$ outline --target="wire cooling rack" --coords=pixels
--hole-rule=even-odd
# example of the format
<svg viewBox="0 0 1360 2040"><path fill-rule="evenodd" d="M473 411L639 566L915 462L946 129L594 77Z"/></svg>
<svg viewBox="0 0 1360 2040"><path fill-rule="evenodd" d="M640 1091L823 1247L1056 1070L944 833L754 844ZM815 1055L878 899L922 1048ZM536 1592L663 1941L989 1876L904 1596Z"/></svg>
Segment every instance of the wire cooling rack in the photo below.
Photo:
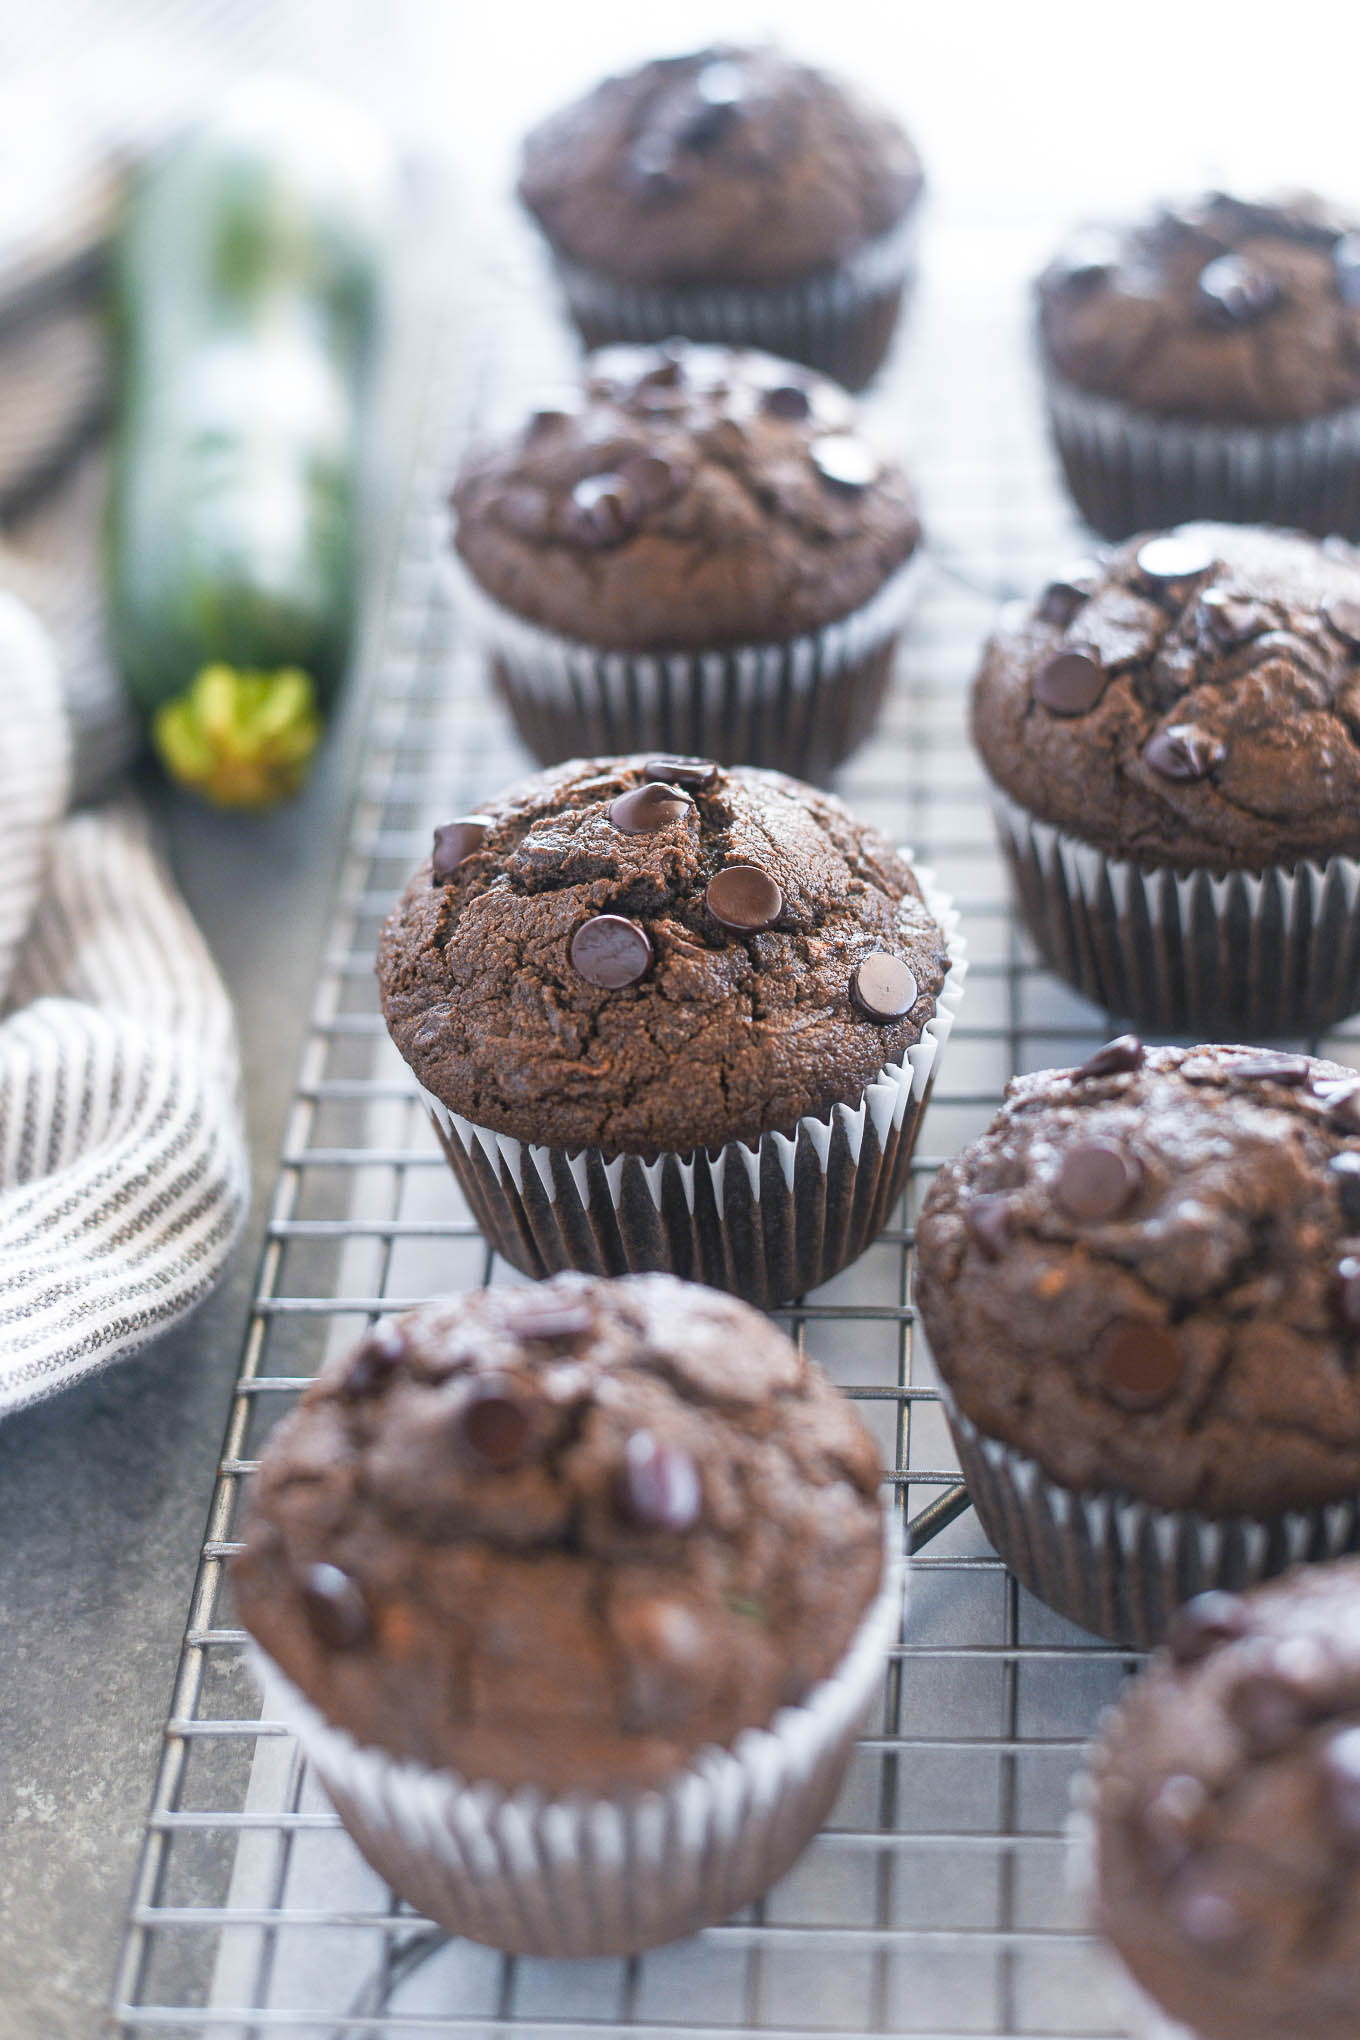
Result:
<svg viewBox="0 0 1360 2040"><path fill-rule="evenodd" d="M973 964L900 1219L857 1265L780 1317L854 1399L879 1438L915 1559L905 1623L876 1712L829 1825L782 1884L740 1918L643 1959L563 1964L511 1958L440 1935L392 1897L349 1844L286 1732L259 1716L225 1582L244 1486L268 1433L324 1358L382 1313L445 1289L521 1279L489 1255L469 1218L378 1014L371 960L380 922L439 821L469 808L525 766L462 638L442 571L446 477L466 431L572 367L545 277L509 224L440 335L417 462L368 660L371 708L349 844L286 1141L164 1743L110 2022L114 2035L270 2037L644 2034L654 2040L827 2032L1104 2040L1123 2032L1117 1985L1064 1888L1062 1830L1070 1777L1085 1739L1133 1661L1075 1631L1020 1590L987 1548L959 1486L928 1351L911 1309L913 1216L935 1166L990 1118L1011 1071L1077 1060L1113 1023L1042 974L1014 929L964 719L965 684L1000 598L1033 585L1081 548L1042 443L1023 330L1024 253L998 235L959 232L929 249L907 346L871 410L874 429L910 457L932 536L932 567L879 736L845 771L839 788L855 808L914 846L962 908ZM1354 1032L1329 1050L1354 1060Z"/></svg>

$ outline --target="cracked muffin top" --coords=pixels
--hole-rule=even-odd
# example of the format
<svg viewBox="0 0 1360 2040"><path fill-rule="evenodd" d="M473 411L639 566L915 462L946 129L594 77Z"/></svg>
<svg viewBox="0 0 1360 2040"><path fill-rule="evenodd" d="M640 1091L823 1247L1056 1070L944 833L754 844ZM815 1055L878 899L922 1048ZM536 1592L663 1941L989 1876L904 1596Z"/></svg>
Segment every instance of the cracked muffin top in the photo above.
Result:
<svg viewBox="0 0 1360 2040"><path fill-rule="evenodd" d="M711 649L791 640L860 608L916 550L921 528L905 477L858 433L854 404L839 385L811 370L761 353L676 341L655 348L611 347L589 357L582 390L558 394L509 441L469 454L455 483L456 546L479 586L496 601L524 619L587 645L638 651Z"/></svg>
<svg viewBox="0 0 1360 2040"><path fill-rule="evenodd" d="M1107 1720L1091 1761L1089 1806L1094 1828L1096 1921L1118 1949L1139 1983L1206 2040L1353 2040L1360 1987L1360 1562L1304 1568L1248 1595L1205 1594L1174 1617L1169 1642Z"/></svg>
<svg viewBox="0 0 1360 2040"><path fill-rule="evenodd" d="M1016 1077L988 1130L939 1171L918 1220L917 1300L941 1375L961 1410L983 1432L1035 1459L1052 1479L1071 1491L1126 1492L1160 1507L1267 1519L1355 1495L1360 1474L1360 1075L1335 1063L1241 1047L1148 1048L1129 1035L1109 1044L1078 1069Z"/></svg>
<svg viewBox="0 0 1360 2040"><path fill-rule="evenodd" d="M435 832L435 844L381 932L377 964L384 1014L395 1043L429 1093L475 1124L543 1145L650 1156L753 1139L844 1102L853 1106L884 1064L901 1062L930 1018L950 964L943 936L910 869L884 835L853 818L839 801L780 774L677 757L574 760L525 781Z"/></svg>
<svg viewBox="0 0 1360 2040"><path fill-rule="evenodd" d="M901 127L841 83L768 47L721 45L649 63L608 79L537 127L526 140L518 194L559 254L616 280L638 284L787 283L841 262L896 225L916 204L923 182L919 158Z"/></svg>
<svg viewBox="0 0 1360 2040"><path fill-rule="evenodd" d="M353 1354L330 1363L268 1441L234 1565L234 1594L243 1623L323 1715L364 1744L475 1780L561 1792L663 1783L705 1745L725 1746L804 1696L842 1660L880 1583L884 1552L877 1449L849 1403L770 1321L737 1300L657 1274L606 1281L570 1274L522 1290L482 1291L435 1302L374 1330Z"/></svg>
<svg viewBox="0 0 1360 2040"><path fill-rule="evenodd" d="M1074 234L1037 282L1041 346L1051 370L1086 391L1125 401L1142 412L1214 422L1271 425L1314 418L1360 401L1360 227L1309 194L1281 202L1250 202L1216 191L1128 228L1085 227Z"/></svg>
<svg viewBox="0 0 1360 2040"><path fill-rule="evenodd" d="M974 742L992 779L1025 809L1118 859L1221 873L1360 853L1360 554L1338 541L1233 525L1198 523L1132 540L1101 558L1077 563L991 638L973 687L971 721Z"/></svg>

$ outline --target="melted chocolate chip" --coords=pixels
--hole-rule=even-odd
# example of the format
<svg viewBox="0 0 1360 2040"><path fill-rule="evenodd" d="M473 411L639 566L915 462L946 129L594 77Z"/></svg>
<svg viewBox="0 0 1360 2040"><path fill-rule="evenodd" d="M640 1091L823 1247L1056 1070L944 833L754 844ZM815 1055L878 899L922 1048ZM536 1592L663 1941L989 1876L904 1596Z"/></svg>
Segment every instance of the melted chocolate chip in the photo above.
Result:
<svg viewBox="0 0 1360 2040"><path fill-rule="evenodd" d="M525 430L527 438L537 438L572 422L576 414L571 410L558 406L544 406L535 410L530 416Z"/></svg>
<svg viewBox="0 0 1360 2040"><path fill-rule="evenodd" d="M1176 1884L1171 1905L1172 1916L1183 1935L1206 1954L1224 1961L1235 1961L1250 1945L1251 1931L1249 1924L1231 1893L1214 1882L1209 1872L1191 1864Z"/></svg>
<svg viewBox="0 0 1360 2040"><path fill-rule="evenodd" d="M681 139L689 148L704 149L717 141L740 112L747 95L746 80L740 66L728 60L720 59L707 64L695 75L692 87L697 104L685 120L681 130Z"/></svg>
<svg viewBox="0 0 1360 2040"><path fill-rule="evenodd" d="M1101 1339L1098 1354L1098 1376L1105 1393L1119 1406L1134 1413L1152 1410L1167 1402L1180 1384L1186 1363L1174 1330L1151 1319L1124 1318L1111 1325Z"/></svg>
<svg viewBox="0 0 1360 2040"><path fill-rule="evenodd" d="M999 1260L1010 1244L1012 1234L1010 1198L1000 1193L983 1193L972 1198L966 1209L965 1220L969 1234L988 1260Z"/></svg>
<svg viewBox="0 0 1360 2040"><path fill-rule="evenodd" d="M1117 236L1108 229L1093 226L1079 229L1068 237L1053 262L1051 272L1062 288L1073 291L1084 291L1104 282L1119 269L1121 249Z"/></svg>
<svg viewBox="0 0 1360 2040"><path fill-rule="evenodd" d="M319 1641L335 1651L354 1649L366 1642L371 1634L371 1622L363 1595L357 1584L341 1569L329 1563L317 1563L308 1567L300 1585L300 1594L309 1625Z"/></svg>
<svg viewBox="0 0 1360 2040"><path fill-rule="evenodd" d="M1171 532L1146 541L1137 552L1137 566L1144 577L1159 587L1196 580L1212 572L1218 563L1215 555L1201 540L1187 533Z"/></svg>
<svg viewBox="0 0 1360 2040"><path fill-rule="evenodd" d="M1226 758L1225 746L1192 724L1181 723L1171 725L1154 733L1143 750L1142 757L1149 768L1168 780L1180 782L1204 780Z"/></svg>
<svg viewBox="0 0 1360 2040"><path fill-rule="evenodd" d="M641 453L629 457L620 464L619 475L635 492L643 506L655 508L672 500L689 482L691 469L656 453Z"/></svg>
<svg viewBox="0 0 1360 2040"><path fill-rule="evenodd" d="M682 1532L692 1527L700 1513L702 1493L698 1472L692 1459L682 1450L659 1443L649 1431L638 1431L629 1438L620 1479L619 1500L626 1514L644 1527Z"/></svg>
<svg viewBox="0 0 1360 2040"><path fill-rule="evenodd" d="M1360 1844L1360 1727L1346 1727L1329 1737L1321 1751L1320 1764L1324 1806L1335 1831L1349 1843Z"/></svg>
<svg viewBox="0 0 1360 2040"><path fill-rule="evenodd" d="M763 391L760 401L762 410L768 414L786 420L799 421L807 418L811 412L811 402L805 389L795 384L786 383L769 387Z"/></svg>
<svg viewBox="0 0 1360 2040"><path fill-rule="evenodd" d="M1360 233L1352 233L1339 237L1333 245L1332 256L1336 287L1341 303L1348 308L1360 308Z"/></svg>
<svg viewBox="0 0 1360 2040"><path fill-rule="evenodd" d="M1291 1087L1301 1087L1309 1082L1312 1066L1306 1056L1264 1053L1259 1055L1238 1058L1228 1065L1228 1073L1231 1077L1252 1080L1267 1080Z"/></svg>
<svg viewBox="0 0 1360 2040"><path fill-rule="evenodd" d="M1048 583L1038 602L1037 613L1040 620L1060 628L1066 628L1076 614L1089 600L1099 582L1099 568L1096 563L1083 561L1075 564Z"/></svg>
<svg viewBox="0 0 1360 2040"><path fill-rule="evenodd" d="M658 132L645 132L634 141L625 162L625 177L632 189L645 200L658 201L674 197L684 190L688 180L676 157L674 145L669 135Z"/></svg>
<svg viewBox="0 0 1360 2040"><path fill-rule="evenodd" d="M511 1383L493 1375L475 1383L456 1417L458 1441L476 1464L491 1471L508 1471L523 1463L529 1451L535 1427L532 1413Z"/></svg>
<svg viewBox="0 0 1360 2040"><path fill-rule="evenodd" d="M1237 1595L1215 1589L1197 1595L1173 1614L1166 1632L1166 1642L1174 1661L1181 1666L1196 1664L1224 1645L1239 1640L1252 1631L1253 1619L1248 1603Z"/></svg>
<svg viewBox="0 0 1360 2040"><path fill-rule="evenodd" d="M634 388L634 395L642 395L648 392L672 392L681 388L685 380L683 357L678 348L670 352L675 343L669 343L661 350L664 358L640 376Z"/></svg>
<svg viewBox="0 0 1360 2040"><path fill-rule="evenodd" d="M705 903L711 915L723 927L739 932L755 932L770 926L783 909L783 894L776 882L757 866L745 864L728 866L716 874L706 889Z"/></svg>
<svg viewBox="0 0 1360 2040"><path fill-rule="evenodd" d="M1339 1262L1337 1268L1337 1296L1339 1313L1344 1326L1351 1331L1360 1330L1360 1258L1345 1256Z"/></svg>
<svg viewBox="0 0 1360 2040"><path fill-rule="evenodd" d="M1275 1755L1299 1738L1314 1711L1306 1694L1288 1675L1266 1668L1246 1673L1228 1697L1226 1705L1229 1716L1246 1741L1252 1755L1260 1757Z"/></svg>
<svg viewBox="0 0 1360 2040"><path fill-rule="evenodd" d="M1094 651L1072 648L1059 652L1040 669L1033 681L1034 698L1052 713L1062 716L1079 716L1087 713L1100 702L1109 678Z"/></svg>
<svg viewBox="0 0 1360 2040"><path fill-rule="evenodd" d="M1343 1217L1351 1227L1360 1226L1360 1152L1345 1150L1332 1157L1328 1164L1329 1172L1336 1187Z"/></svg>
<svg viewBox="0 0 1360 2040"><path fill-rule="evenodd" d="M1234 330L1254 323L1283 302L1284 292L1276 279L1258 264L1241 255L1225 254L1208 263L1201 272L1196 285L1196 306L1201 320L1222 330Z"/></svg>
<svg viewBox="0 0 1360 2040"><path fill-rule="evenodd" d="M653 953L650 938L638 922L616 915L601 915L584 922L576 931L570 944L570 960L577 972L590 983L602 989L618 990L640 979L650 967Z"/></svg>
<svg viewBox="0 0 1360 2040"><path fill-rule="evenodd" d="M650 781L619 796L610 804L607 814L608 821L623 834L632 835L653 833L678 821L694 808L692 797L678 787L663 781Z"/></svg>
<svg viewBox="0 0 1360 2040"><path fill-rule="evenodd" d="M1329 600L1322 606L1327 621L1335 631L1354 647L1360 648L1360 599L1352 597L1337 597Z"/></svg>
<svg viewBox="0 0 1360 2040"><path fill-rule="evenodd" d="M1096 1051L1071 1073L1074 1080L1100 1078L1135 1071L1145 1062L1145 1048L1140 1038L1133 1034L1125 1034L1113 1039Z"/></svg>
<svg viewBox="0 0 1360 2040"><path fill-rule="evenodd" d="M1360 1081L1339 1085L1327 1095L1327 1115L1329 1123L1337 1130L1345 1134L1360 1134Z"/></svg>
<svg viewBox="0 0 1360 2040"><path fill-rule="evenodd" d="M811 459L822 479L833 487L852 494L859 493L873 483L881 468L875 453L863 440L852 434L830 434L813 441L809 450Z"/></svg>
<svg viewBox="0 0 1360 2040"><path fill-rule="evenodd" d="M1220 650L1231 649L1248 642L1259 631L1261 619L1257 605L1232 595L1222 588L1212 586L1201 592L1195 618L1197 638Z"/></svg>
<svg viewBox="0 0 1360 2040"><path fill-rule="evenodd" d="M432 882L442 884L452 880L460 866L481 848L491 823L488 817L469 816L435 828L432 861Z"/></svg>
<svg viewBox="0 0 1360 2040"><path fill-rule="evenodd" d="M1208 1796L1199 1779L1184 1773L1173 1773L1162 1780L1142 1811L1142 1826L1159 1874L1167 1878L1181 1868L1192 1852L1194 1831L1207 1804Z"/></svg>
<svg viewBox="0 0 1360 2040"><path fill-rule="evenodd" d="M1141 1180L1141 1165L1135 1156L1110 1142L1093 1141L1071 1148L1064 1157L1057 1185L1058 1200L1070 1216L1082 1223L1099 1223L1116 1217L1132 1199Z"/></svg>
<svg viewBox="0 0 1360 2040"><path fill-rule="evenodd" d="M583 1301L574 1302L550 1296L541 1298L531 1292L521 1299L517 1298L507 1311L504 1320L508 1331L523 1340L552 1342L581 1336L591 1331L594 1321L589 1305Z"/></svg>
<svg viewBox="0 0 1360 2040"><path fill-rule="evenodd" d="M585 477L575 485L569 502L567 523L571 535L579 544L600 548L618 544L633 534L639 524L642 505L636 490L620 473L606 473Z"/></svg>
<svg viewBox="0 0 1360 2040"><path fill-rule="evenodd" d="M408 1350L406 1338L398 1326L392 1323L379 1323L367 1333L352 1358L343 1383L344 1391L351 1398L362 1398L379 1390L391 1376L406 1356Z"/></svg>
<svg viewBox="0 0 1360 2040"><path fill-rule="evenodd" d="M721 768L713 761L679 755L658 755L648 759L643 767L643 778L647 781L661 781L675 786L708 789L716 784Z"/></svg>
<svg viewBox="0 0 1360 2040"><path fill-rule="evenodd" d="M850 975L849 992L851 1001L864 1016L878 1023L889 1023L902 1019L910 1012L918 996L917 982L905 963L884 950L873 950L858 962Z"/></svg>

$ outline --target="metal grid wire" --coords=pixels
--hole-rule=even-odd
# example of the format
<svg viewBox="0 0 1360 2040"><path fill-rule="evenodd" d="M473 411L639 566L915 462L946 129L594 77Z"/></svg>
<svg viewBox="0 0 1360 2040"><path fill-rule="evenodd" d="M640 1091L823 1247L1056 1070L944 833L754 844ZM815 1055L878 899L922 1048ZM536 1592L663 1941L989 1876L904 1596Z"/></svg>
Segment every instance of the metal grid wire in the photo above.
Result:
<svg viewBox="0 0 1360 2040"><path fill-rule="evenodd" d="M572 362L544 277L508 231L444 331L399 545L371 650L372 708L349 845L287 1135L116 1987L115 2034L289 2036L619 2033L667 2037L799 2032L1107 2036L1124 2032L1116 1983L1065 1892L1061 1833L1070 1776L1086 1736L1132 1664L1127 1655L1083 1637L1020 1590L987 1548L959 1486L928 1351L910 1308L914 1212L936 1164L989 1119L1011 1071L1074 1061L1112 1024L1039 971L1014 929L962 713L966 681L1000 596L1031 585L1080 548L1044 454L1026 358L1018 253L983 229L929 250L908 344L871 413L878 434L908 451L932 533L933 566L880 734L842 776L852 806L914 846L962 907L973 967L900 1220L857 1265L779 1317L848 1391L879 1438L916 1555L905 1623L876 1714L830 1822L785 1882L741 1918L643 1959L564 1964L509 1958L440 1936L393 1899L348 1843L288 1735L258 1714L225 1584L244 1483L271 1428L327 1354L352 1342L372 1316L449 1288L520 1280L482 1246L379 1018L371 966L378 925L437 823L524 768L450 610L441 570L444 483L463 434Z"/></svg>

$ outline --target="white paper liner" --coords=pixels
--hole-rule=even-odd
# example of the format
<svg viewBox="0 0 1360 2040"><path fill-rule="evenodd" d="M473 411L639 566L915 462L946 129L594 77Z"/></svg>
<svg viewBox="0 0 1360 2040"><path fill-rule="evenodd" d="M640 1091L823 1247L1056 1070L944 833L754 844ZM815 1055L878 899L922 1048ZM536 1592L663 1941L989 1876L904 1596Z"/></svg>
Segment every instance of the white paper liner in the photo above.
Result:
<svg viewBox="0 0 1360 2040"><path fill-rule="evenodd" d="M1085 518L1104 536L1118 538L1199 518L1270 524L1360 538L1360 404L1299 423L1260 427L1237 424L1196 423L1142 412L1121 401L1091 393L1049 372L1044 381L1050 427L1070 489Z"/></svg>
<svg viewBox="0 0 1360 2040"><path fill-rule="evenodd" d="M805 778L823 778L871 734L890 679L896 642L917 593L921 568L919 548L865 604L817 631L780 643L712 651L640 652L599 650L522 619L489 597L459 559L453 569L456 596L495 674L523 740L541 765L579 756L655 750L780 769Z"/></svg>
<svg viewBox="0 0 1360 2040"><path fill-rule="evenodd" d="M942 1387L942 1399L969 1495L985 1533L1006 1565L1038 1598L1090 1632L1143 1650L1160 1643L1173 1610L1201 1592L1216 1589L1237 1592L1306 1561L1320 1562L1360 1549L1360 1495L1263 1521L1242 1517L1209 1518L1187 1511L1169 1511L1121 1493L1074 1492L1051 1480L1035 1460L979 1430L958 1406L948 1387Z"/></svg>
<svg viewBox="0 0 1360 2040"><path fill-rule="evenodd" d="M293 1730L359 1848L396 1892L450 1931L510 1952L559 1957L629 1954L681 1937L725 1918L765 1891L790 1867L830 1811L864 1719L880 1687L885 1655L899 1634L906 1578L888 1517L883 1581L839 1667L799 1704L782 1709L768 1728L744 1730L730 1749L710 1746L662 1789L609 1796L548 1796L527 1787L512 1792L388 1756L326 1721L257 1646L252 1651L269 1713Z"/></svg>
<svg viewBox="0 0 1360 2040"><path fill-rule="evenodd" d="M655 344L677 335L703 341L756 348L821 367L851 388L863 387L883 360L896 322L900 296L915 271L921 209L914 204L898 223L840 263L783 286L648 286L619 281L555 254L555 266L572 315L592 348L608 340Z"/></svg>
<svg viewBox="0 0 1360 2040"><path fill-rule="evenodd" d="M994 785L989 789L1000 839L1014 876L1023 918L1045 961L1064 979L1111 1013L1129 1016L1160 1032L1247 1039L1320 1033L1360 1008L1360 862L1343 856L1215 877L1204 871L1185 873L1112 859L1070 833L1037 819Z"/></svg>
<svg viewBox="0 0 1360 2040"><path fill-rule="evenodd" d="M569 1268L607 1276L661 1270L727 1290L768 1309L824 1282L862 1254L883 1229L905 1185L909 1161L940 1058L962 999L968 963L958 914L927 868L915 870L925 905L942 932L950 963L932 1015L902 1064L884 1064L855 1105L837 1104L823 1117L801 1117L792 1136L774 1131L751 1143L731 1141L713 1152L663 1153L654 1160L540 1146L477 1125L422 1091L442 1146L485 1237L513 1265L535 1278Z"/></svg>

